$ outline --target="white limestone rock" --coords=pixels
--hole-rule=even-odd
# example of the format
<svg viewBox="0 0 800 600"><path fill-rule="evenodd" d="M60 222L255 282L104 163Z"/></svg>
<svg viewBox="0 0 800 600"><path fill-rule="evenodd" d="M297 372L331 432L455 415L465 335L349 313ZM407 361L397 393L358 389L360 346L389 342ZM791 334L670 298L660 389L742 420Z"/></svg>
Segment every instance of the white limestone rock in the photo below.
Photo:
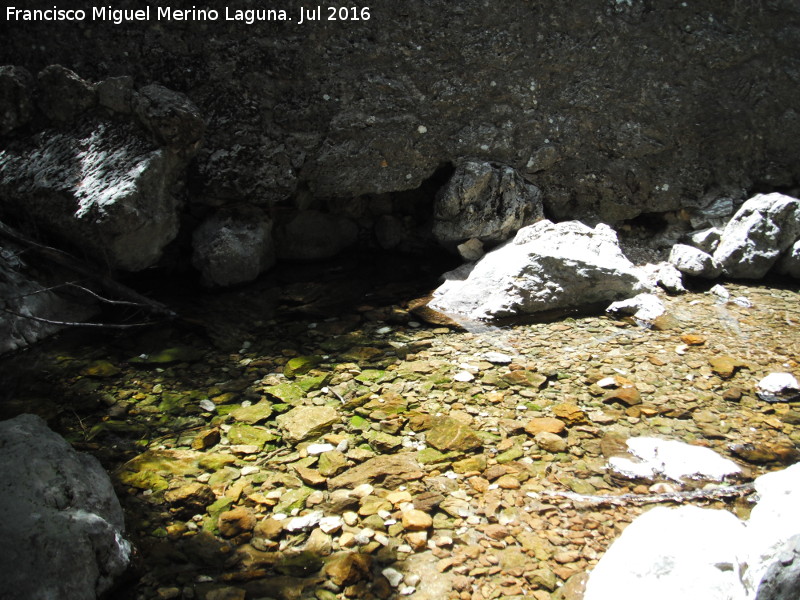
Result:
<svg viewBox="0 0 800 600"><path fill-rule="evenodd" d="M769 402L787 402L800 397L800 385L795 377L789 373L771 373L760 380L756 387L757 394L763 400Z"/></svg>
<svg viewBox="0 0 800 600"><path fill-rule="evenodd" d="M211 286L228 286L252 281L275 264L276 259L272 234L273 222L256 208L251 209L217 213L204 221L194 232L192 264L201 274L205 284Z"/></svg>
<svg viewBox="0 0 800 600"><path fill-rule="evenodd" d="M614 314L629 315L633 316L637 321L647 323L651 322L666 312L666 309L663 303L655 294L643 293L628 299L612 303L607 309L607 312Z"/></svg>
<svg viewBox="0 0 800 600"><path fill-rule="evenodd" d="M690 245L712 255L719 243L722 231L717 226L704 229L695 231L688 234L687 239Z"/></svg>
<svg viewBox="0 0 800 600"><path fill-rule="evenodd" d="M676 481L687 479L695 479L707 481L721 481L730 476L741 473L741 469L737 464L721 456L709 448L695 446L674 440L667 440L645 437L635 437L627 440L627 444L631 457L611 457L608 462L610 467L620 475L633 479L654 479L661 476Z"/></svg>
<svg viewBox="0 0 800 600"><path fill-rule="evenodd" d="M723 230L719 245L713 254L714 258L722 267L726 275L736 278L758 279L764 276L777 262L780 256L800 238L800 200L778 193L756 195L747 201L736 213Z"/></svg>
<svg viewBox="0 0 800 600"><path fill-rule="evenodd" d="M586 307L630 297L648 289L635 267L621 252L615 232L607 225L599 224L593 229L577 221L556 224L545 220L520 229L514 239L487 254L477 264L467 266L445 275L447 281L434 292L430 307L456 318L481 321L551 310Z"/></svg>
<svg viewBox="0 0 800 600"><path fill-rule="evenodd" d="M745 526L732 513L721 510L709 510L691 506L676 508L655 507L638 518L625 529L621 537L615 541L591 573L583 600L676 600L745 600L746 596L740 580L741 570L740 541L744 534Z"/></svg>
<svg viewBox="0 0 800 600"><path fill-rule="evenodd" d="M719 277L722 273L722 268L714 259L711 255L695 247L682 244L676 244L671 250L669 258L669 262L674 265L676 269L688 275L712 279Z"/></svg>

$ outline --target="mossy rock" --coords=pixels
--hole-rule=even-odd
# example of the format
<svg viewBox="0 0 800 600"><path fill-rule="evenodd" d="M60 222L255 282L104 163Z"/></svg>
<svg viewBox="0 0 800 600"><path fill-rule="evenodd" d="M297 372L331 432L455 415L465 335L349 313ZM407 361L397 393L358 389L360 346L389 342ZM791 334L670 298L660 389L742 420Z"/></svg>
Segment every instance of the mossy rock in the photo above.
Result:
<svg viewBox="0 0 800 600"><path fill-rule="evenodd" d="M296 379L294 383L306 393L318 390L325 386L330 380L332 376L332 373L324 373L316 375L308 375Z"/></svg>
<svg viewBox="0 0 800 600"><path fill-rule="evenodd" d="M223 468L228 465L234 464L236 461L235 457L229 454L217 453L203 453L198 462L198 467L199 467L207 471L215 471Z"/></svg>
<svg viewBox="0 0 800 600"><path fill-rule="evenodd" d="M187 405L191 400L191 398L181 393L171 392L163 392L161 395L161 401L158 406L159 410L163 413L174 415L184 413Z"/></svg>
<svg viewBox="0 0 800 600"><path fill-rule="evenodd" d="M301 356L290 359L284 366L283 375L289 378L294 378L299 375L303 375L307 373L322 362L321 356L311 355L309 356Z"/></svg>
<svg viewBox="0 0 800 600"><path fill-rule="evenodd" d="M273 414L272 404L266 401L262 401L249 406L236 408L229 413L232 418L239 422L250 424L254 424L265 421Z"/></svg>
<svg viewBox="0 0 800 600"><path fill-rule="evenodd" d="M378 369L365 369L360 374L355 377L356 380L366 384L367 383L382 383L394 377L393 375L389 374L384 370Z"/></svg>
<svg viewBox="0 0 800 600"><path fill-rule="evenodd" d="M108 360L98 360L91 363L82 370L81 374L88 377L99 378L106 378L118 375L122 370Z"/></svg>
<svg viewBox="0 0 800 600"><path fill-rule="evenodd" d="M305 507L306 498L315 490L304 486L299 488L293 489L288 491L282 495L280 500L273 510L274 513L289 513L294 509L301 509Z"/></svg>
<svg viewBox="0 0 800 600"><path fill-rule="evenodd" d="M261 427L253 426L241 423L233 424L227 433L227 437L231 444L240 445L254 445L263 448L268 442L275 441L278 437Z"/></svg>
<svg viewBox="0 0 800 600"><path fill-rule="evenodd" d="M268 387L264 390L267 395L276 399L280 402L293 405L300 403L306 394L301 387L294 383L287 382Z"/></svg>
<svg viewBox="0 0 800 600"><path fill-rule="evenodd" d="M234 501L232 498L226 497L221 497L206 508L208 517L204 519L203 530L214 535L218 534L218 526L219 516L228 510L233 505Z"/></svg>

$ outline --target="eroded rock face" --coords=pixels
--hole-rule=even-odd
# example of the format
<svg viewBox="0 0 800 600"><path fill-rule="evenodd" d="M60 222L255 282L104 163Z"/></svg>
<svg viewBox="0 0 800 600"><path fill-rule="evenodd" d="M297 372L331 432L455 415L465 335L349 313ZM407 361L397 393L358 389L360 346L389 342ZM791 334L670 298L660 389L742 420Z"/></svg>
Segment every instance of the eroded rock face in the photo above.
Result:
<svg viewBox="0 0 800 600"><path fill-rule="evenodd" d="M431 308L452 315L465 317L470 320L485 320L527 314L556 309L576 308L632 297L646 288L634 266L622 253L618 245L616 235L608 226L601 224L593 229L578 222L553 223L545 220L521 229L514 239L486 255L472 268L467 266L452 272L447 281L434 292Z"/></svg>
<svg viewBox="0 0 800 600"><path fill-rule="evenodd" d="M130 559L130 545L123 539L124 526L123 513L108 476L95 458L74 451L63 438L49 430L43 420L33 415L22 415L0 423L0 534L4 540L0 560L0 579L4 596L10 600L27 600L33 598L68 598L78 600L94 600L112 587L114 580L126 570Z"/></svg>
<svg viewBox="0 0 800 600"><path fill-rule="evenodd" d="M316 197L350 197L415 189L441 166L467 159L510 165L541 189L550 218L614 221L691 204L705 211L716 199L704 197L709 188L730 204L755 185L790 186L799 179L800 121L795 105L794 52L798 42L796 1L730 4L701 0L686 7L640 2L547 2L433 0L420 6L386 0L372 2L370 20L297 23L301 1L290 0L282 4L294 22L168 22L156 29L149 23L75 23L52 36L51 24L30 22L23 27L8 27L0 54L0 63L25 65L33 73L58 60L91 81L128 73L138 82L156 81L186 94L210 120L205 146L198 155L197 201L215 205L244 199L265 203L286 199L306 185ZM134 0L122 0L115 8L140 8Z"/></svg>
<svg viewBox="0 0 800 600"><path fill-rule="evenodd" d="M544 217L540 190L523 179L514 169L507 167L497 168L486 162L468 161L458 167L449 181L437 196L434 208L434 218L433 233L438 241L446 245L460 244L474 238L484 243L496 244L508 239L522 227Z"/></svg>

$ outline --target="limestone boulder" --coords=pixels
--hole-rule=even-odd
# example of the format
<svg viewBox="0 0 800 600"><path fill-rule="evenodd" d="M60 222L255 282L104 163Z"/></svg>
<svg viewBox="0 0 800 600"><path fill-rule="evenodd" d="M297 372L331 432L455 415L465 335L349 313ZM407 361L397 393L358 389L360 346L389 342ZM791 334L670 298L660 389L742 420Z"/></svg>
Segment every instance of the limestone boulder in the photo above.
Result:
<svg viewBox="0 0 800 600"><path fill-rule="evenodd" d="M156 84L143 86L137 93L133 102L133 109L140 122L149 130L156 142L160 145L169 147L173 151L193 154L198 148L203 137L205 125L197 107L185 95Z"/></svg>
<svg viewBox="0 0 800 600"><path fill-rule="evenodd" d="M677 244L670 250L669 262L679 271L688 275L712 279L719 277L722 273L722 268L711 255L699 248L683 244Z"/></svg>
<svg viewBox="0 0 800 600"><path fill-rule="evenodd" d="M644 598L659 600L679 598L698 600L744 600L745 596L741 585L739 566L742 557L738 552L745 527L732 513L720 510L707 510L692 506L677 508L656 507L636 519L612 545L592 572L586 587L584 600L640 600Z"/></svg>
<svg viewBox="0 0 800 600"><path fill-rule="evenodd" d="M723 230L719 244L713 255L715 260L723 269L725 274L733 278L758 279L764 276L778 261L781 255L791 247L800 237L800 200L778 193L756 195L747 201L734 215Z"/></svg>
<svg viewBox="0 0 800 600"><path fill-rule="evenodd" d="M41 111L50 119L57 122L69 122L93 106L96 102L96 95L93 86L72 71L60 65L49 65L38 74L38 104Z"/></svg>
<svg viewBox="0 0 800 600"><path fill-rule="evenodd" d="M154 264L159 258L165 245L176 236L178 229L178 211L181 201L172 188L183 176L183 163L139 134L133 126L115 125L99 120L86 120L67 130L47 130L41 135L19 140L0 151L0 203L4 212L23 213L36 222L39 229L69 245L81 249L90 256L115 268L131 271L138 271Z"/></svg>
<svg viewBox="0 0 800 600"><path fill-rule="evenodd" d="M686 506L678 508L655 507L636 519L612 545L591 573L586 588L584 600L602 600L613 598L620 600L681 598L703 600L792 600L798 596L798 538L800 534L800 515L796 509L800 494L800 465L794 465L781 471L769 473L756 479L754 485L759 500L745 523L728 511Z"/></svg>
<svg viewBox="0 0 800 600"><path fill-rule="evenodd" d="M616 235L610 227L600 223L594 229L575 221L557 224L544 220L521 229L513 240L488 253L471 268L462 268L445 275L446 281L434 292L430 307L451 316L467 320L488 320L547 311L589 307L631 297L648 289L640 274L620 249Z"/></svg>
<svg viewBox="0 0 800 600"><path fill-rule="evenodd" d="M434 206L434 221L433 232L438 241L447 246L460 244L474 238L483 243L494 245L510 238L521 228L543 218L541 192L536 186L526 181L511 167L496 167L485 161L467 161L457 167L452 177L437 195Z"/></svg>
<svg viewBox="0 0 800 600"><path fill-rule="evenodd" d="M22 415L0 423L0 535L3 540L3 549L0 553L0 582L4 598L11 600L28 600L34 598L68 598L72 600L94 600L109 591L130 562L131 547L124 537L123 513L108 476L95 458L73 450L65 440L50 430L42 419L33 415Z"/></svg>
<svg viewBox="0 0 800 600"><path fill-rule="evenodd" d="M209 217L194 231L192 264L201 273L204 283L210 286L227 286L251 281L274 265L276 259L272 234L273 222L258 209L253 208L246 211L221 211Z"/></svg>

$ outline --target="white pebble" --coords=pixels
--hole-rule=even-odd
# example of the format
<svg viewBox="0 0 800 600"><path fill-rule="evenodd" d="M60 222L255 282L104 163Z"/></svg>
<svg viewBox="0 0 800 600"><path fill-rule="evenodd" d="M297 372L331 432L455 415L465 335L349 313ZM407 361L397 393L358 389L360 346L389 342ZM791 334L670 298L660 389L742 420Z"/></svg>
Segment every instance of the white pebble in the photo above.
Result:
<svg viewBox="0 0 800 600"><path fill-rule="evenodd" d="M310 456L318 455L335 449L334 445L327 443L317 443L308 445L306 448L306 453Z"/></svg>
<svg viewBox="0 0 800 600"><path fill-rule="evenodd" d="M216 406L210 399L204 399L199 402L199 406L206 412L213 412L216 410Z"/></svg>
<svg viewBox="0 0 800 600"><path fill-rule="evenodd" d="M387 567L381 571L382 575L386 578L390 585L395 588L399 586L403 581L404 578L402 573L391 567Z"/></svg>

